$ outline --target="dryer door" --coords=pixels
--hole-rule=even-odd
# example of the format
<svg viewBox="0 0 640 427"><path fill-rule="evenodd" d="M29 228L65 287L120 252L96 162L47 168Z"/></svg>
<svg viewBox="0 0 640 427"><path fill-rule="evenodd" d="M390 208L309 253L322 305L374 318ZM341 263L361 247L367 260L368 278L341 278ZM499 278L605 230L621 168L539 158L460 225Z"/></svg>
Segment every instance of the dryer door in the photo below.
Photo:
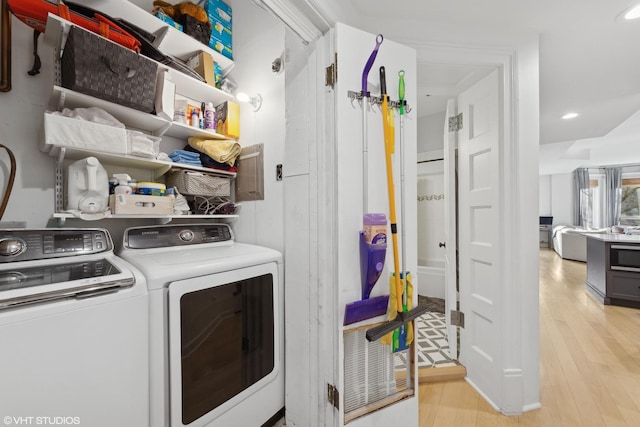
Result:
<svg viewBox="0 0 640 427"><path fill-rule="evenodd" d="M169 286L169 333L171 426L201 426L219 418L236 420L237 425L260 425L280 408L276 408L266 419L260 419L256 409L266 405L257 391L273 381L281 368L279 345L278 303L277 268L275 262L231 271L173 282Z"/></svg>

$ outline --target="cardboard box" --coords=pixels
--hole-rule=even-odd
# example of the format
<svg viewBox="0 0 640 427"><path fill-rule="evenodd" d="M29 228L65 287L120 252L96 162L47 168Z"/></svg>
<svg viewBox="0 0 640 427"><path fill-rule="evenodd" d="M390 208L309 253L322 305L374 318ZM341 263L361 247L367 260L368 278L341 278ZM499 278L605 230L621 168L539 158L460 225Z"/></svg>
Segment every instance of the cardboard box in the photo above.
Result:
<svg viewBox="0 0 640 427"><path fill-rule="evenodd" d="M230 101L226 101L216 107L217 133L224 135L231 138L239 138L240 134L239 107L237 103Z"/></svg>
<svg viewBox="0 0 640 427"><path fill-rule="evenodd" d="M57 146L66 147L118 154L127 154L127 137L125 129L113 126L106 125L46 112L44 115L44 137L42 151L49 151L52 146Z"/></svg>
<svg viewBox="0 0 640 427"><path fill-rule="evenodd" d="M215 83L214 62L213 57L208 53L202 51L192 57L187 61L187 65L205 79L207 83L211 86L215 87Z"/></svg>
<svg viewBox="0 0 640 427"><path fill-rule="evenodd" d="M114 194L109 196L109 204L112 214L169 215L173 215L175 202L175 197L169 196L157 196L128 194Z"/></svg>
<svg viewBox="0 0 640 427"><path fill-rule="evenodd" d="M170 17L163 12L162 11L158 11L155 16L164 22L165 22L177 29L181 31L183 30L183 26L180 24L176 22Z"/></svg>

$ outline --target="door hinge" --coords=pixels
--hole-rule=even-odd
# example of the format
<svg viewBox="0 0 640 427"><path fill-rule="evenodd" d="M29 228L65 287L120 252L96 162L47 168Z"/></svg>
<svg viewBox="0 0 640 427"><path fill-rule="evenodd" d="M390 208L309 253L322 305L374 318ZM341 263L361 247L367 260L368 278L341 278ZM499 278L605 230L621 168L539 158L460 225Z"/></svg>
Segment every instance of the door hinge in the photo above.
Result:
<svg viewBox="0 0 640 427"><path fill-rule="evenodd" d="M460 311L455 310L451 310L451 324L459 327L464 328L464 313Z"/></svg>
<svg viewBox="0 0 640 427"><path fill-rule="evenodd" d="M333 89L334 88L337 81L337 54L336 52L334 62L329 66L325 69L325 86L329 86Z"/></svg>
<svg viewBox="0 0 640 427"><path fill-rule="evenodd" d="M449 128L449 132L457 131L463 128L463 113L459 113L458 115L451 117L450 116L448 120Z"/></svg>
<svg viewBox="0 0 640 427"><path fill-rule="evenodd" d="M336 387L330 384L327 384L327 398L329 402L333 406L337 409L339 409L339 392Z"/></svg>

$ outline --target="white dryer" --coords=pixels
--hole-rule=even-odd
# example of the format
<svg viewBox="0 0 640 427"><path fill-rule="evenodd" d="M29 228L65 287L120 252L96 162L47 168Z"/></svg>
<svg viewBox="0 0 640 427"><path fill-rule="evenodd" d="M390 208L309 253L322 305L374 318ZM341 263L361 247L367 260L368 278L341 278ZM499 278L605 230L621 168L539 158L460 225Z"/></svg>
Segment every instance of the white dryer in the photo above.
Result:
<svg viewBox="0 0 640 427"><path fill-rule="evenodd" d="M146 278L150 297L150 336L151 426L245 426L249 427L267 425L283 415L284 403L284 302L282 257L279 252L263 247L235 242L230 227L225 224L191 224L128 228L125 232L120 256L140 269Z"/></svg>

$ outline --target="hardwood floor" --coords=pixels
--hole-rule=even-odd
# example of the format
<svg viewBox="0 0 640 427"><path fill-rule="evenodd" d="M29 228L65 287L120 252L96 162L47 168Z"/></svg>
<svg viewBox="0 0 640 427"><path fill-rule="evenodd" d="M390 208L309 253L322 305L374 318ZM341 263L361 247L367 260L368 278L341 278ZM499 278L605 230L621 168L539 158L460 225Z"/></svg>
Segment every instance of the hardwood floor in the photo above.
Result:
<svg viewBox="0 0 640 427"><path fill-rule="evenodd" d="M447 427L498 426L595 426L640 426L640 310L614 306L604 306L585 291L586 263L562 260L551 249L540 249L540 396L542 408L516 416L508 417L496 412L463 380L423 384L419 386L420 427L437 426Z"/></svg>

